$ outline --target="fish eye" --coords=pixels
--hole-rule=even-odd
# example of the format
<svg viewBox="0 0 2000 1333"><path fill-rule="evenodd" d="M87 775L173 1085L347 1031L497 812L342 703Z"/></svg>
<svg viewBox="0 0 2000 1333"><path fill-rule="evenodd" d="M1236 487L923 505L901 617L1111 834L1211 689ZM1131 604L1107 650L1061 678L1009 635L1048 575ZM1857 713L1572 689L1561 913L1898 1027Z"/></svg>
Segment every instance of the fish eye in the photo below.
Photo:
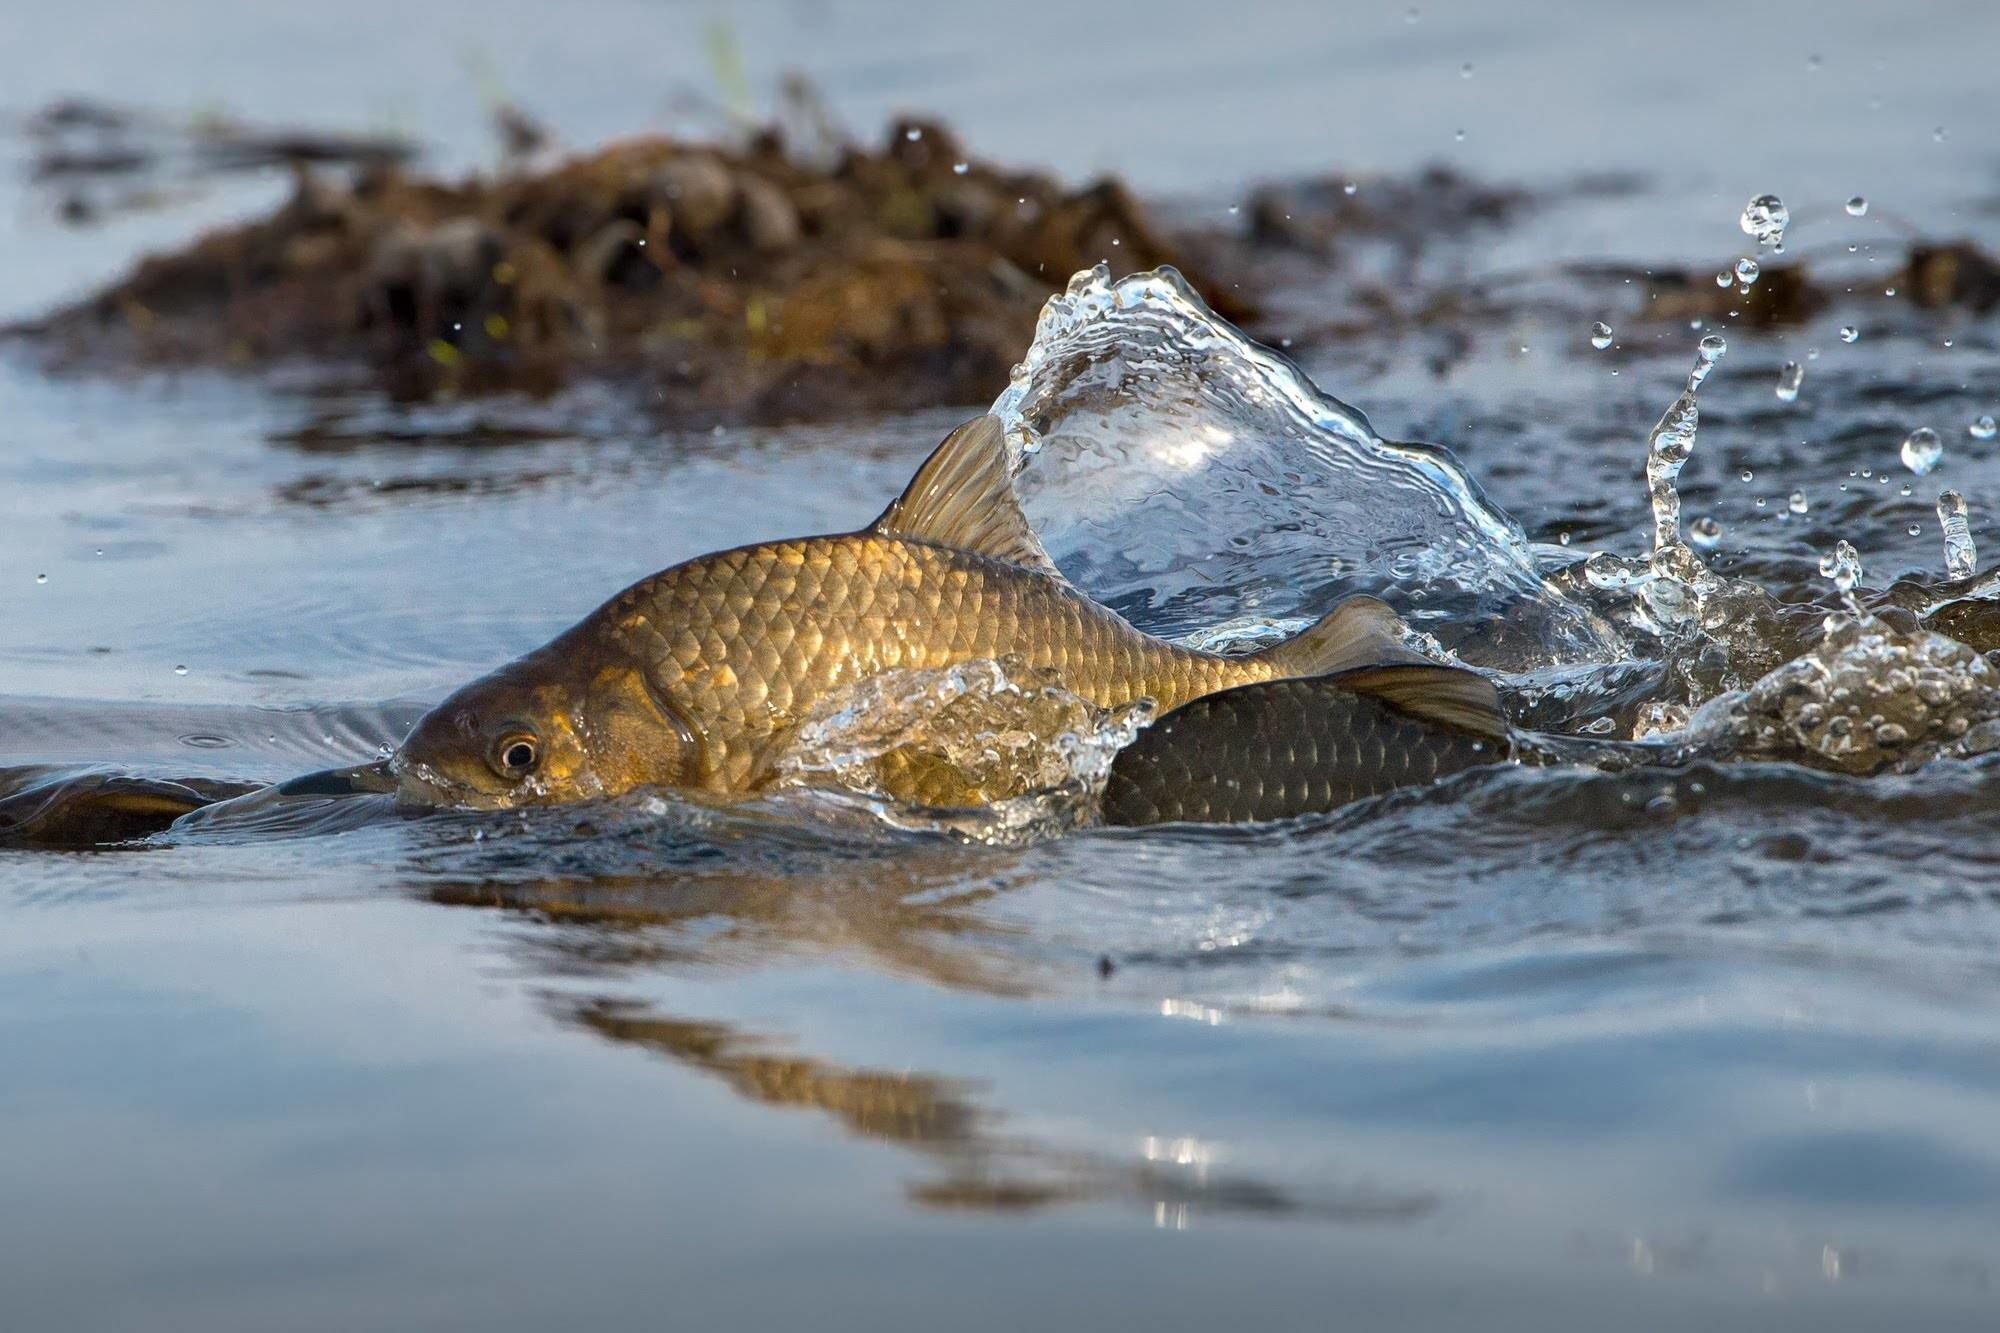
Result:
<svg viewBox="0 0 2000 1333"><path fill-rule="evenodd" d="M519 780L533 772L540 758L540 749L537 739L532 734L512 732L504 735L495 743L489 763L499 775L508 779Z"/></svg>

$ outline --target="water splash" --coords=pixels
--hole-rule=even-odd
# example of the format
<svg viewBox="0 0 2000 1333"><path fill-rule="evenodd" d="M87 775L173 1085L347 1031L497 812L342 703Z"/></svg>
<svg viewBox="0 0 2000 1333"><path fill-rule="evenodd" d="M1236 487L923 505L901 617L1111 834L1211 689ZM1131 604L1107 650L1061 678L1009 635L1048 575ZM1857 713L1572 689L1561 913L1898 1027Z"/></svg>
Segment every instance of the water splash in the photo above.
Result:
<svg viewBox="0 0 2000 1333"><path fill-rule="evenodd" d="M881 673L826 699L797 727L774 762L775 785L785 788L835 788L921 809L961 809L1026 801L1041 813L1093 806L1113 758L1155 714L1150 699L1106 711L1061 686L1054 671L1033 669L1013 658L975 660L940 669L903 669Z"/></svg>
<svg viewBox="0 0 2000 1333"><path fill-rule="evenodd" d="M1968 755L2000 748L2000 671L1967 644L1921 627L1907 612L1876 616L1838 613L1827 617L1823 637L1813 650L1777 668L1741 694L1722 698L1696 718L1690 730L1711 748L1736 759L1782 759L1857 774L1913 769L1942 755ZM1852 547L1843 542L1830 563L1844 592L1850 593L1860 568Z"/></svg>
<svg viewBox="0 0 2000 1333"><path fill-rule="evenodd" d="M1698 391L1727 349L1726 340L1712 333L1701 340L1684 388L1648 435L1646 475L1654 528L1649 580L1641 588L1641 595L1656 621L1667 627L1685 624L1697 616L1702 598L1714 590L1718 582L1682 538L1680 530L1681 503L1676 480L1694 450L1699 421Z"/></svg>
<svg viewBox="0 0 2000 1333"><path fill-rule="evenodd" d="M1178 639L1205 633L1214 647L1258 641L1357 592L1375 593L1458 652L1500 665L1595 660L1619 656L1622 640L1609 625L1547 584L1522 528L1490 502L1447 449L1382 439L1359 410L1326 396L1287 358L1250 340L1216 316L1170 268L1112 280L1103 266L1079 274L1043 310L1033 344L994 407L1020 463L1016 488L1047 549L1074 583L1150 632ZM1495 625L1508 630L1504 648L1491 641Z"/></svg>
<svg viewBox="0 0 2000 1333"><path fill-rule="evenodd" d="M1975 543L1970 531L1968 507L1962 495L1957 490L1947 489L1940 492L1936 507L1943 534L1946 574L1950 580L1969 578L1976 572L1977 556Z"/></svg>

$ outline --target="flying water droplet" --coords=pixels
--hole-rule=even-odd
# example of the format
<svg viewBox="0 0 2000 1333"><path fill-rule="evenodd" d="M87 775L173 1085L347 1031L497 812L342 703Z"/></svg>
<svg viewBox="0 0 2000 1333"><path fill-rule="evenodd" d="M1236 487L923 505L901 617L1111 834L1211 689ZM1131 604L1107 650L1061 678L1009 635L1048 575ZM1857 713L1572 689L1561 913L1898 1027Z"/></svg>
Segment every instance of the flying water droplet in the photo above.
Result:
<svg viewBox="0 0 2000 1333"><path fill-rule="evenodd" d="M1957 490L1947 489L1939 493L1936 508L1943 532L1946 573L1948 578L1959 579L1971 576L1976 570L1977 553L1975 543L1970 533L1968 507L1962 495Z"/></svg>
<svg viewBox="0 0 2000 1333"><path fill-rule="evenodd" d="M969 163L961 161L954 164L953 169L954 174L959 175L966 175L969 171Z"/></svg>
<svg viewBox="0 0 2000 1333"><path fill-rule="evenodd" d="M1856 195L1846 200L1845 211L1851 216L1860 217L1867 213L1869 206L1868 200L1864 196Z"/></svg>
<svg viewBox="0 0 2000 1333"><path fill-rule="evenodd" d="M1839 331L1839 336L1844 343L1852 344L1857 341L1860 335L1858 329L1852 325L1845 325Z"/></svg>
<svg viewBox="0 0 2000 1333"><path fill-rule="evenodd" d="M1901 445L1900 456L1904 466L1917 475L1925 475L1934 470L1941 460L1943 452L1942 442L1936 431L1927 427L1919 427L1908 434Z"/></svg>
<svg viewBox="0 0 2000 1333"><path fill-rule="evenodd" d="M1790 219L1789 209L1776 194L1761 194L1752 198L1745 207L1739 220L1741 229L1756 240L1760 247L1781 248Z"/></svg>
<svg viewBox="0 0 2000 1333"><path fill-rule="evenodd" d="M1983 415L1968 424L1967 431L1972 438L1980 440L1992 440L2000 431L2000 425L1992 415Z"/></svg>
<svg viewBox="0 0 2000 1333"><path fill-rule="evenodd" d="M186 676L190 668L183 664L177 664L173 669L176 676Z"/></svg>
<svg viewBox="0 0 2000 1333"><path fill-rule="evenodd" d="M1837 542L1833 551L1822 557L1819 566L1822 575L1832 580L1842 595L1851 594L1862 576L1863 568L1856 548L1843 538Z"/></svg>
<svg viewBox="0 0 2000 1333"><path fill-rule="evenodd" d="M1715 280L1716 284L1719 288L1727 289L1734 285L1735 279L1733 272L1727 270L1716 273Z"/></svg>
<svg viewBox="0 0 2000 1333"><path fill-rule="evenodd" d="M41 585L48 583L48 577L46 573L38 573L35 578L36 584Z"/></svg>
<svg viewBox="0 0 2000 1333"><path fill-rule="evenodd" d="M1717 520L1709 516L1704 516L1691 521L1688 531L1689 541L1694 545L1703 549L1712 549L1720 543L1723 529Z"/></svg>
<svg viewBox="0 0 2000 1333"><path fill-rule="evenodd" d="M905 137L907 141L913 142L920 141L923 136L923 132L922 128L912 127L905 130Z"/></svg>
<svg viewBox="0 0 2000 1333"><path fill-rule="evenodd" d="M1590 341L1593 347L1599 350L1607 349L1612 343L1614 339L1614 333L1611 327L1602 321L1598 321L1593 324L1590 336Z"/></svg>
<svg viewBox="0 0 2000 1333"><path fill-rule="evenodd" d="M1774 390L1778 399L1785 402L1794 402L1799 396L1804 376L1804 369L1798 362L1788 361L1782 368Z"/></svg>
<svg viewBox="0 0 2000 1333"><path fill-rule="evenodd" d="M1802 491L1794 490L1788 498L1788 508L1790 513L1802 515L1809 511L1809 501Z"/></svg>
<svg viewBox="0 0 2000 1333"><path fill-rule="evenodd" d="M1741 482L1748 483L1754 480L1754 471L1749 468L1743 468L1739 474Z"/></svg>
<svg viewBox="0 0 2000 1333"><path fill-rule="evenodd" d="M1467 62L1461 65L1460 72L1461 79L1472 79L1474 72L1474 67L1471 62Z"/></svg>
<svg viewBox="0 0 2000 1333"><path fill-rule="evenodd" d="M1761 271L1759 264L1753 259L1746 257L1738 260L1734 268L1735 278L1746 290L1756 283Z"/></svg>

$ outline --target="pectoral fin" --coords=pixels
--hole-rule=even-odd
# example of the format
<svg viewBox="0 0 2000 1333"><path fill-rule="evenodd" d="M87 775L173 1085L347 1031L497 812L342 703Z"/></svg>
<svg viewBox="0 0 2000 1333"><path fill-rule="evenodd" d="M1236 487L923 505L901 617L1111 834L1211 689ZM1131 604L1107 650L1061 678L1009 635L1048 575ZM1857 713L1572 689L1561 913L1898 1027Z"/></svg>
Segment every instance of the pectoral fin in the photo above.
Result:
<svg viewBox="0 0 2000 1333"><path fill-rule="evenodd" d="M1484 677L1470 671L1428 663L1394 663L1347 670L1326 678L1332 683L1356 693L1371 696L1411 716L1500 742L1510 739L1509 726L1493 684Z"/></svg>

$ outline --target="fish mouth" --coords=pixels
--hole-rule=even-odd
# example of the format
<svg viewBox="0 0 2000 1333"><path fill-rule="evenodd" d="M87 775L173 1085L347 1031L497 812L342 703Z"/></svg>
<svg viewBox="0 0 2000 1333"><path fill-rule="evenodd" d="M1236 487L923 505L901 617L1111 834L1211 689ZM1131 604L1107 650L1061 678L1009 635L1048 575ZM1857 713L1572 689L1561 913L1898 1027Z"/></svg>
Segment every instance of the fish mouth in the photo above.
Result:
<svg viewBox="0 0 2000 1333"><path fill-rule="evenodd" d="M399 791L399 783L388 762L384 760L341 768L314 772L277 784L274 792L283 796L306 796L329 797L371 794L393 794Z"/></svg>

